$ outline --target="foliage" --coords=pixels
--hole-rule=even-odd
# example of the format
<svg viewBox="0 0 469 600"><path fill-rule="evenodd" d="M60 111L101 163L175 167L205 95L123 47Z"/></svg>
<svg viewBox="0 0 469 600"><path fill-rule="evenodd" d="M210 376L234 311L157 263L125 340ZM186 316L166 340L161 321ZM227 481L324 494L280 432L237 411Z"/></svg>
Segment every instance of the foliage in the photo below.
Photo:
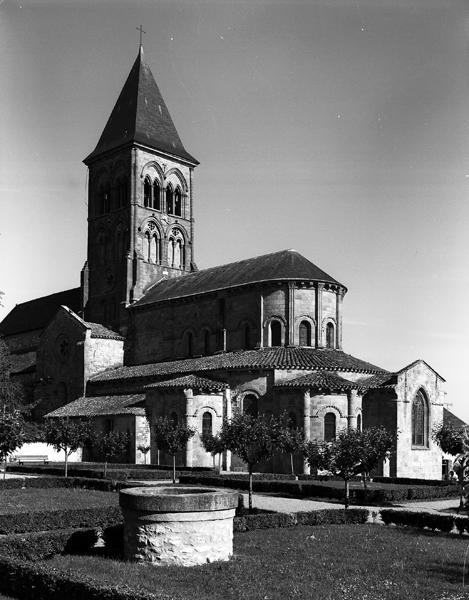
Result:
<svg viewBox="0 0 469 600"><path fill-rule="evenodd" d="M0 337L0 411L5 411L22 410L25 408L23 404L23 390L20 384L12 380L11 376L12 364L11 355L8 347L5 341Z"/></svg>
<svg viewBox="0 0 469 600"><path fill-rule="evenodd" d="M79 420L75 420L64 418L51 418L46 420L44 428L44 437L46 442L54 447L58 452L63 451L65 456L65 478L68 474L68 457L79 448L86 444L90 438L90 426L89 421Z"/></svg>
<svg viewBox="0 0 469 600"><path fill-rule="evenodd" d="M215 457L218 453L219 457L219 471L221 471L221 460L222 454L226 449L225 445L220 435L220 434L213 435L211 434L204 434L201 438L202 446L203 444L204 449L212 455L215 467Z"/></svg>
<svg viewBox="0 0 469 600"><path fill-rule="evenodd" d="M438 445L443 452L451 455L456 456L464 452L464 428L455 428L450 425L445 424L442 422L433 429L432 436L433 439Z"/></svg>
<svg viewBox="0 0 469 600"><path fill-rule="evenodd" d="M24 420L19 410L8 411L4 410L0 413L0 459L4 464L4 480L6 475L6 460L7 456L21 446L24 440Z"/></svg>
<svg viewBox="0 0 469 600"><path fill-rule="evenodd" d="M129 434L121 431L107 431L109 432L96 434L94 438L94 445L98 451L105 459L104 478L107 474L107 463L110 458L115 458L124 454L127 452L130 439Z"/></svg>
<svg viewBox="0 0 469 600"><path fill-rule="evenodd" d="M160 417L153 422L153 429L157 446L161 449L167 451L173 458L173 483L176 483L176 467L175 462L176 454L185 449L189 440L195 435L196 431L184 423L175 423L170 417Z"/></svg>
<svg viewBox="0 0 469 600"><path fill-rule="evenodd" d="M291 473L294 474L294 470L293 455L297 453L303 453L305 441L304 433L302 429L294 428L289 426L278 427L277 434L277 444L279 451L290 455Z"/></svg>

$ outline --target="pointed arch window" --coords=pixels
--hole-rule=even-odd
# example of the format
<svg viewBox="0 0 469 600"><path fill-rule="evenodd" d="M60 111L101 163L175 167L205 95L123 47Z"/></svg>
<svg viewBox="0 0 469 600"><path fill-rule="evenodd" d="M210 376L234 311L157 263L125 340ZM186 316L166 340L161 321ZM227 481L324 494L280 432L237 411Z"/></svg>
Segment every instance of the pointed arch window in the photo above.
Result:
<svg viewBox="0 0 469 600"><path fill-rule="evenodd" d="M412 446L428 447L428 426L429 422L428 407L427 401L422 391L418 391L412 403Z"/></svg>
<svg viewBox="0 0 469 600"><path fill-rule="evenodd" d="M333 323L329 322L326 327L326 347L331 349L335 348L335 328Z"/></svg>
<svg viewBox="0 0 469 600"><path fill-rule="evenodd" d="M149 221L146 226L144 233L142 248L142 253L144 261L156 264L160 264L161 260L161 241L155 221Z"/></svg>
<svg viewBox="0 0 469 600"><path fill-rule="evenodd" d="M181 190L179 186L177 186L174 193L174 213L177 217L182 215L182 197Z"/></svg>
<svg viewBox="0 0 469 600"><path fill-rule="evenodd" d="M166 207L167 213L172 214L174 214L174 199L173 190L170 184L169 184L166 189Z"/></svg>
<svg viewBox="0 0 469 600"><path fill-rule="evenodd" d="M311 346L312 336L312 331L311 324L306 320L300 322L299 329L299 346Z"/></svg>
<svg viewBox="0 0 469 600"><path fill-rule="evenodd" d="M176 228L172 228L168 243L168 264L172 267L178 269L185 269L185 247L184 238L180 230Z"/></svg>
<svg viewBox="0 0 469 600"><path fill-rule="evenodd" d="M152 186L151 181L149 177L146 177L144 181L144 206L147 207L151 207L152 205L152 199L151 195L152 191Z"/></svg>
<svg viewBox="0 0 469 600"><path fill-rule="evenodd" d="M160 186L158 180L155 179L154 183L153 181L153 207L157 210L161 210L161 209Z"/></svg>
<svg viewBox="0 0 469 600"><path fill-rule="evenodd" d="M270 324L270 344L272 347L277 346L282 346L282 327L280 322L276 320L272 320Z"/></svg>
<svg viewBox="0 0 469 600"><path fill-rule="evenodd" d="M336 415L331 412L325 414L324 419L324 441L328 442L336 439Z"/></svg>
<svg viewBox="0 0 469 600"><path fill-rule="evenodd" d="M212 435L213 427L213 418L211 413L207 411L203 413L202 420L202 436Z"/></svg>

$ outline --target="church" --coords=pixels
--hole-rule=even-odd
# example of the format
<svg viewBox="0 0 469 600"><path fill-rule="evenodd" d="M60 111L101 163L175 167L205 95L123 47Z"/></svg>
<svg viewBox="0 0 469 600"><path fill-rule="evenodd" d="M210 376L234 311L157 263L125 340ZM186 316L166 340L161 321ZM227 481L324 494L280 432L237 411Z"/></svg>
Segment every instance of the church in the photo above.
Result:
<svg viewBox="0 0 469 600"><path fill-rule="evenodd" d="M131 443L126 461L141 464L148 459L141 449L149 446L151 464L167 464L170 459L157 449L152 434L152 421L165 414L198 430L177 462L186 466L212 466L212 457L201 447L201 434L218 432L224 418L241 409L253 415L287 413L292 424L303 429L308 439L333 440L340 429L383 425L399 434L396 454L383 467L383 474L400 477L441 478L441 452L431 439L432 427L443 420L444 379L423 360L417 360L394 373L343 352L342 311L347 288L304 256L290 249L201 270L195 264L194 179L198 161L184 147L141 48L94 150L83 160L89 171L87 260L82 270L79 287L17 305L0 324L0 331L11 350L15 366L13 376L24 385L29 399L34 400L36 417L90 417L96 431L122 430L130 433ZM263 470L289 471L289 460L276 456ZM238 458L227 453L222 459L225 470L244 468ZM296 472L309 472L298 456ZM97 458L89 447L85 459Z"/></svg>

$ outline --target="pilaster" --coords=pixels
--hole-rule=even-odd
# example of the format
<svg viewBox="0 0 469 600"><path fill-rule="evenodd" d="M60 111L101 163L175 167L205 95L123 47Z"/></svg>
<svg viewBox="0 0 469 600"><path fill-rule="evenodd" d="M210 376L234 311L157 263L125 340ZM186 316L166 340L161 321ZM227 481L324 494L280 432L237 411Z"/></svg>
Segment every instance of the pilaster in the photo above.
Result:
<svg viewBox="0 0 469 600"><path fill-rule="evenodd" d="M316 330L316 347L320 348L324 347L322 325L323 312L322 309L322 295L324 284L319 282L316 284L315 291L316 297L315 308Z"/></svg>
<svg viewBox="0 0 469 600"><path fill-rule="evenodd" d="M193 392L192 388L184 389L184 393L186 400L186 425L189 427L194 427L194 420ZM193 467L193 438L188 440L186 447L186 467Z"/></svg>
<svg viewBox="0 0 469 600"><path fill-rule="evenodd" d="M295 283L289 280L288 285L288 315L287 334L286 345L294 345L294 312L295 292Z"/></svg>
<svg viewBox="0 0 469 600"><path fill-rule="evenodd" d="M304 419L303 426L305 441L310 441L311 435L310 418L311 420L311 404L310 391L305 389L303 399L303 411ZM303 469L303 473L310 475L310 466L304 458Z"/></svg>

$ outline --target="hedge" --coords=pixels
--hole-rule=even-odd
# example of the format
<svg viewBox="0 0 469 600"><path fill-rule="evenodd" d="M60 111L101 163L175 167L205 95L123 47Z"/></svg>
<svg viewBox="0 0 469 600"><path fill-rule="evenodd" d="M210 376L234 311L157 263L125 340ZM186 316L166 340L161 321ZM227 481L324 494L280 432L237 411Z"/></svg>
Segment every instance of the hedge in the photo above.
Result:
<svg viewBox="0 0 469 600"><path fill-rule="evenodd" d="M432 530L439 530L447 533L451 531L455 524L455 520L461 518L450 515L418 511L411 511L384 509L380 511L382 520L386 525L393 524L400 526L407 526L419 528L428 528ZM469 524L469 518L464 520L460 520L457 528L461 534Z"/></svg>
<svg viewBox="0 0 469 600"><path fill-rule="evenodd" d="M11 595L22 600L67 600L112 600L154 600L162 597L126 586L116 586L94 584L87 576L76 573L62 574L49 568L45 565L1 557L0 562L0 592Z"/></svg>
<svg viewBox="0 0 469 600"><path fill-rule="evenodd" d="M88 553L98 540L98 531L95 529L74 529L68 528L58 531L36 532L24 535L20 534L8 535L0 538L0 555L12 557L16 559L34 561L45 559L57 554L68 553Z"/></svg>
<svg viewBox="0 0 469 600"><path fill-rule="evenodd" d="M54 488L81 488L92 489L100 491L116 491L124 486L123 482L119 482L115 480L100 480L95 478L75 477L27 477L23 478L8 479L0 481L0 493L2 490L26 488L39 488L43 489Z"/></svg>
<svg viewBox="0 0 469 600"><path fill-rule="evenodd" d="M380 483L399 484L404 485L443 486L455 486L458 484L440 479L421 479L415 478L393 477L375 476L373 478L373 482Z"/></svg>
<svg viewBox="0 0 469 600"><path fill-rule="evenodd" d="M453 497L458 494L458 490L455 486L447 485L446 487L438 486L405 487L401 486L394 488L369 488L366 494L364 488L351 488L350 493L350 501L356 504L382 504L388 502L400 502L405 500ZM263 492L280 493L296 497L316 497L343 500L345 495L343 487L329 486L325 483L313 482L306 480L292 481L266 480L253 480L253 491ZM247 479L234 476L181 475L179 479L181 483L201 484L222 487L227 487L247 490L249 483Z"/></svg>
<svg viewBox="0 0 469 600"><path fill-rule="evenodd" d="M112 506L110 507L102 507L78 509L68 509L49 511L39 511L0 515L0 534L7 534L45 531L57 529L92 527L98 527L102 528L122 521L122 514L119 506Z"/></svg>

